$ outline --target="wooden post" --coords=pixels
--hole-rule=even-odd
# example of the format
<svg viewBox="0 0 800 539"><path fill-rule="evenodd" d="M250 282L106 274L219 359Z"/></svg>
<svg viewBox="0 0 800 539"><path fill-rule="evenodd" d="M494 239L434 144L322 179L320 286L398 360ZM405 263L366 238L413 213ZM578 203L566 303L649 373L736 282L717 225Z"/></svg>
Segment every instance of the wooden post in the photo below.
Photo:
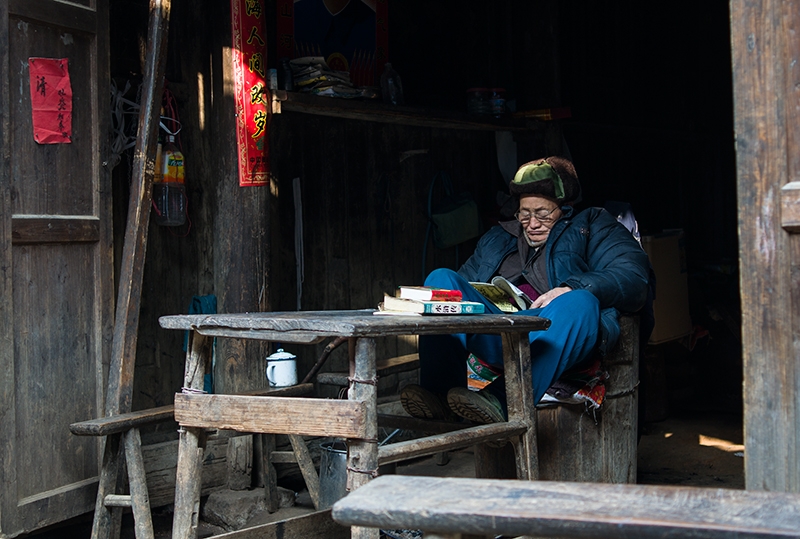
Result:
<svg viewBox="0 0 800 539"><path fill-rule="evenodd" d="M536 411L533 396L529 338L527 334L513 333L503 333L503 344L504 368L508 408L508 419L522 421L528 426L527 431L522 435L514 440L517 466L517 478L535 480L539 478Z"/></svg>
<svg viewBox="0 0 800 539"><path fill-rule="evenodd" d="M798 99L800 37L796 31L800 20L800 9L795 2L742 0L730 2L730 8L738 187L740 279L744 376L745 446L746 489L799 492L800 488L800 400L798 391L800 387L800 341L795 336L800 334L800 284L796 272L800 257L800 236L781 228L781 188L788 183L800 179L800 114Z"/></svg>
<svg viewBox="0 0 800 539"><path fill-rule="evenodd" d="M205 446L205 432L203 428L182 427L180 431L178 459L176 474L176 489L172 535L177 539L196 539L199 514L202 463ZM192 332L186 358L184 385L187 390L202 390L207 361L210 355L211 339Z"/></svg>
<svg viewBox="0 0 800 539"><path fill-rule="evenodd" d="M362 401L366 403L365 421L367 426L367 431L364 440L348 440L347 470L348 468L347 486L348 490L354 490L372 479L372 472L377 473L378 463L377 428L377 394L376 371L376 344L374 339L361 338L356 341L355 348L355 368L348 395L349 400ZM354 527L351 533L352 539L377 539L379 535L379 529Z"/></svg>
<svg viewBox="0 0 800 539"><path fill-rule="evenodd" d="M213 77L214 95L223 96L213 101L209 126L215 147L211 166L218 179L215 188L216 209L214 223L214 285L218 301L218 311L222 313L269 311L270 243L268 237L270 187L239 187L235 103L226 84L233 84L233 67L231 52L230 2L219 2L215 9L220 21L214 54L220 54L220 76ZM214 378L215 392L231 394L266 386L263 361L268 353L264 342L238 339L219 339L217 343ZM291 202L291 191L287 198Z"/></svg>

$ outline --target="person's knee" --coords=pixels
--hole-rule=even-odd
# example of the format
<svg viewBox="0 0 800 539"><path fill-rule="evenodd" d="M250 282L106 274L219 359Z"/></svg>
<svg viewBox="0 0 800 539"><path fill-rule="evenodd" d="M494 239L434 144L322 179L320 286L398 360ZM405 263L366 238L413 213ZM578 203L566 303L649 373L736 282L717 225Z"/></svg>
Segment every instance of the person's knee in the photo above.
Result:
<svg viewBox="0 0 800 539"><path fill-rule="evenodd" d="M457 281L458 275L455 271L447 268L439 268L432 271L427 277L424 284L425 286L441 288L450 288Z"/></svg>
<svg viewBox="0 0 800 539"><path fill-rule="evenodd" d="M541 316L546 318L555 317L555 313L567 313L572 320L580 320L580 323L598 323L600 310L599 305L599 301L592 293L585 290L573 290L556 298L546 307L542 311Z"/></svg>

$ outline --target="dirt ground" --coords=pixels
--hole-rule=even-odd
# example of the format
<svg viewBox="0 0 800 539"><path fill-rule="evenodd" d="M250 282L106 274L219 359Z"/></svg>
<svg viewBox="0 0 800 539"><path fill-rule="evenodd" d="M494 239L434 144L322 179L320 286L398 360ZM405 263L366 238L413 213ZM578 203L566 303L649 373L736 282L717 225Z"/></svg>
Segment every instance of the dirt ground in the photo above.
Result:
<svg viewBox="0 0 800 539"><path fill-rule="evenodd" d="M672 417L660 422L647 424L640 440L638 451L638 483L646 484L673 485L744 489L744 449L741 417L717 412L695 412L685 414L681 417Z"/></svg>

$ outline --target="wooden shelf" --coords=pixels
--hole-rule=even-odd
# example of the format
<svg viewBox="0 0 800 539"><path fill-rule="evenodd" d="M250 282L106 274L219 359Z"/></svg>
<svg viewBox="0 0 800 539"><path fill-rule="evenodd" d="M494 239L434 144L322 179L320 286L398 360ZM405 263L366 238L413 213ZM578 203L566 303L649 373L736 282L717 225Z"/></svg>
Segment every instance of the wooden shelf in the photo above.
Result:
<svg viewBox="0 0 800 539"><path fill-rule="evenodd" d="M326 97L276 90L274 92L276 100L280 103L280 112L295 112L350 119L435 128L495 131L515 131L531 129L536 124L524 119L500 118L480 118L464 113L403 106L390 106L379 102Z"/></svg>

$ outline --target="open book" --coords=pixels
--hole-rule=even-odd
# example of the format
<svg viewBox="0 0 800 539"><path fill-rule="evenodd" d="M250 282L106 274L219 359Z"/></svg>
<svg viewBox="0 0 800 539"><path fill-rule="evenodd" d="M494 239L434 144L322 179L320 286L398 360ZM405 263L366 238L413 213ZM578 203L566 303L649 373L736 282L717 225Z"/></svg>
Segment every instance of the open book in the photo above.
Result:
<svg viewBox="0 0 800 539"><path fill-rule="evenodd" d="M532 303L531 298L524 292L504 278L500 276L495 276L490 283L470 282L471 285L503 312L515 312L528 309Z"/></svg>

